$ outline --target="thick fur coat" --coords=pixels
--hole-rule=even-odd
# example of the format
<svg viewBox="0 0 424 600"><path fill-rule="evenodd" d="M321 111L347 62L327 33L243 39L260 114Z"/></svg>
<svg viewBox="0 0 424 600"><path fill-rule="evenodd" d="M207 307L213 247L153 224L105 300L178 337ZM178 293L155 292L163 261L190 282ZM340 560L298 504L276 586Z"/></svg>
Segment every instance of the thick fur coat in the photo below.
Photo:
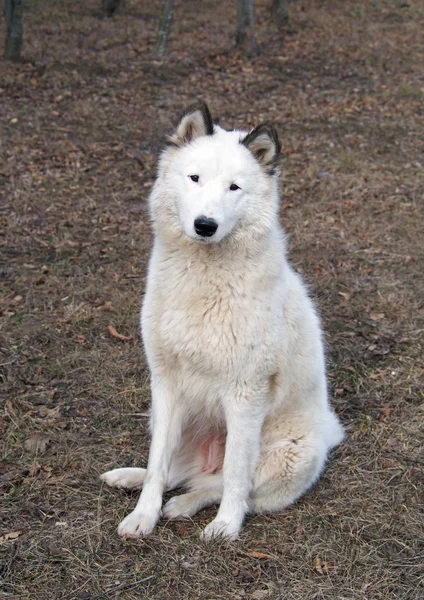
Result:
<svg viewBox="0 0 424 600"><path fill-rule="evenodd" d="M266 123L249 133L238 131L229 132L213 125L207 105L198 103L185 112L160 159L159 172L150 197L150 209L155 237L141 317L142 334L151 375L152 402L151 423L152 440L147 468L119 468L101 475L106 484L118 487L143 489L135 510L124 519L118 529L120 535L134 537L150 534L162 514L167 520L188 517L210 504L220 503L216 518L204 529L203 536L236 538L247 513L281 511L305 493L321 474L329 451L343 440L343 430L328 401L320 322L302 281L287 263L284 235L278 220L279 195L276 171L280 146L275 129ZM169 500L162 509L163 490L185 487L188 491Z"/></svg>

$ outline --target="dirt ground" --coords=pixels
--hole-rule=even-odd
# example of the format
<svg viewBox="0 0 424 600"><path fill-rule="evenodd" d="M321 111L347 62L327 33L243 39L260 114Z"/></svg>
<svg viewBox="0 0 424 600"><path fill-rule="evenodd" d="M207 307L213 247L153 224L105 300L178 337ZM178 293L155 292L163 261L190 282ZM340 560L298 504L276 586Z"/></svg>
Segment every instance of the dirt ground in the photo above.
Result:
<svg viewBox="0 0 424 600"><path fill-rule="evenodd" d="M36 0L25 3L24 61L16 66L0 61L0 193L1 197L0 334L1 387L0 398L1 575L0 596L9 599L54 600L148 599L417 600L424 597L423 471L423 281L422 206L424 186L424 6L421 0L299 0L291 5L290 29L278 33L270 17L270 1L257 1L258 56L250 60L234 50L235 2L177 1L167 60L161 64L150 59L161 2L127 0L113 19L101 19L99 0L69 2ZM162 522L149 539L124 542L117 537L116 526L135 504L137 495L101 487L97 475L110 468L144 464L147 457L148 375L140 347L138 317L151 238L145 203L154 175L157 154L178 113L197 98L204 98L223 127L250 127L265 120L274 121L281 135L283 180L281 220L289 235L290 257L318 302L326 333L332 401L346 428L347 440L333 454L323 477L310 493L283 514L248 519L239 542L204 544L198 533L217 509L204 511L188 522ZM112 337L108 325L128 339Z"/></svg>

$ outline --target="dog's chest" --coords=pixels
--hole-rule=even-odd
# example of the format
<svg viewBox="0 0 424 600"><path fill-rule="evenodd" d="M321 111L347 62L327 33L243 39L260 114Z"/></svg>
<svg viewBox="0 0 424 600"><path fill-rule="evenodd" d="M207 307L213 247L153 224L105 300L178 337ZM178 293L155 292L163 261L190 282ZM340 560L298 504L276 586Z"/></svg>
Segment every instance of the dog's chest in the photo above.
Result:
<svg viewBox="0 0 424 600"><path fill-rule="evenodd" d="M158 326L158 334L162 352L166 355L170 355L180 363L184 362L188 366L214 373L231 368L239 358L248 343L253 320L249 314L249 305L252 299L248 297L245 287L234 276L232 282L229 277L222 277L203 271L189 270L179 275L163 279L160 288L161 302L155 306L156 316L154 320ZM156 303L153 297L150 302Z"/></svg>
<svg viewBox="0 0 424 600"><path fill-rule="evenodd" d="M245 320L245 314L240 300L231 289L223 290L220 285L213 285L206 291L190 289L187 293L175 296L165 304L160 322L160 333L162 342L166 350L182 358L211 363L215 363L217 358L216 352L224 353L228 361L232 359L237 350L243 342L245 332L242 325Z"/></svg>

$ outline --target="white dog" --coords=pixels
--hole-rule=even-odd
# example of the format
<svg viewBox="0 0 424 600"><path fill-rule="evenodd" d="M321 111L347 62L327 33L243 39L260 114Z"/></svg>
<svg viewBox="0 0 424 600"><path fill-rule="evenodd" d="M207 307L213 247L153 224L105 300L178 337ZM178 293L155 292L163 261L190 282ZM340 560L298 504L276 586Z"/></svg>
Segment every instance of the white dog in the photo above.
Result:
<svg viewBox="0 0 424 600"><path fill-rule="evenodd" d="M184 114L161 157L158 176L150 196L150 208L155 237L141 317L142 334L151 374L152 407L151 416L152 439L147 469L121 467L100 476L108 485L130 489L144 487L136 507L118 526L120 536L136 537L150 535L161 515L168 519L188 518L209 505L221 503L216 517L205 529L202 536L236 538L246 514L281 511L307 491L321 474L329 451L341 442L344 432L328 401L320 324L303 283L286 261L285 239L278 220L279 193L276 174L280 145L275 129L266 123L249 132L224 130L214 125L207 106L199 101ZM184 486L190 491L170 499L161 511L163 491Z"/></svg>

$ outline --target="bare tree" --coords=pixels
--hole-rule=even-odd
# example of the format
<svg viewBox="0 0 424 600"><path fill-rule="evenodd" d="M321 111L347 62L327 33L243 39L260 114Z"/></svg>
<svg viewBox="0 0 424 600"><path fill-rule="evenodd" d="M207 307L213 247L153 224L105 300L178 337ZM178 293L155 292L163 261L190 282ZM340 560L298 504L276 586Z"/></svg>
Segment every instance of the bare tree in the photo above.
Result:
<svg viewBox="0 0 424 600"><path fill-rule="evenodd" d="M156 42L154 50L154 56L157 58L161 58L164 56L168 39L172 21L173 16L174 4L174 0L163 0L161 14L158 27Z"/></svg>
<svg viewBox="0 0 424 600"><path fill-rule="evenodd" d="M250 54L256 54L255 27L255 19L254 0L237 0L237 17L236 40L236 45Z"/></svg>
<svg viewBox="0 0 424 600"><path fill-rule="evenodd" d="M121 2L121 0L102 0L102 7L107 16L112 17L118 8Z"/></svg>
<svg viewBox="0 0 424 600"><path fill-rule="evenodd" d="M22 0L5 0L4 9L5 22L6 26L5 43L5 49L4 54L6 59L14 61L20 60L21 54L23 30L22 21L23 9Z"/></svg>
<svg viewBox="0 0 424 600"><path fill-rule="evenodd" d="M275 20L278 27L282 27L288 24L289 18L289 0L273 0L272 7L272 15Z"/></svg>

